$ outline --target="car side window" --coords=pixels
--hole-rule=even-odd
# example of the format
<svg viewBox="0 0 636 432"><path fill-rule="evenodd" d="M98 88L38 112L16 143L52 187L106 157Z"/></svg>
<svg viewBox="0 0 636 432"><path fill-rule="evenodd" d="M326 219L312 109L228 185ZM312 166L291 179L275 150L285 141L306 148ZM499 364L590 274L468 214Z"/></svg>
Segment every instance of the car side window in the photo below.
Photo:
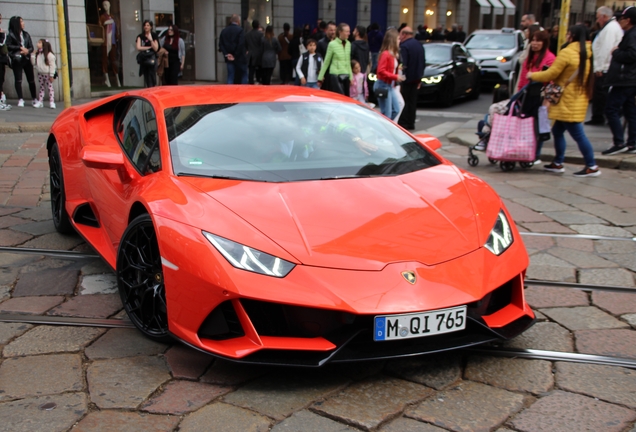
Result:
<svg viewBox="0 0 636 432"><path fill-rule="evenodd" d="M117 134L121 144L125 152L140 173L144 175L156 172L161 169L161 163L156 116L154 110L149 102L141 99L135 99L129 106L127 111L117 128Z"/></svg>

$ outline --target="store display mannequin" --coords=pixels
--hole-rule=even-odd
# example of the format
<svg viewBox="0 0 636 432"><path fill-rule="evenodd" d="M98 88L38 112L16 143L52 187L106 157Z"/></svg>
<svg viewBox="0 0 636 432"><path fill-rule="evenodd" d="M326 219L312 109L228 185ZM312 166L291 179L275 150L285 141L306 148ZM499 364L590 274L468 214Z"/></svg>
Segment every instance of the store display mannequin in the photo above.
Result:
<svg viewBox="0 0 636 432"><path fill-rule="evenodd" d="M117 63L118 56L117 43L117 25L115 19L110 14L110 2L106 0L102 4L103 12L100 17L100 23L104 28L104 44L102 48L102 65L104 76L105 85L110 88L111 86L108 73L108 67L110 63L111 70L115 77L117 87L121 87L119 79Z"/></svg>

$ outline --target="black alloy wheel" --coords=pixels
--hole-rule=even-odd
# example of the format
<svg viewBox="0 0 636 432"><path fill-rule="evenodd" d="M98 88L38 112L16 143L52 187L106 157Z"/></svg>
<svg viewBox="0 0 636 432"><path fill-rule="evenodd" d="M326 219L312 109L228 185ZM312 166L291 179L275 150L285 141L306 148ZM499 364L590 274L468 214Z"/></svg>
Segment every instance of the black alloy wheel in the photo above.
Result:
<svg viewBox="0 0 636 432"><path fill-rule="evenodd" d="M53 223L56 230L62 234L69 234L74 232L70 219L65 208L65 196L64 183L61 159L58 144L54 142L49 153L50 185L51 207Z"/></svg>
<svg viewBox="0 0 636 432"><path fill-rule="evenodd" d="M134 219L126 229L120 243L117 259L117 279L120 296L125 310L133 323L145 336L159 342L167 342L171 341L168 331L167 307L161 259L155 230L149 214L143 214Z"/></svg>

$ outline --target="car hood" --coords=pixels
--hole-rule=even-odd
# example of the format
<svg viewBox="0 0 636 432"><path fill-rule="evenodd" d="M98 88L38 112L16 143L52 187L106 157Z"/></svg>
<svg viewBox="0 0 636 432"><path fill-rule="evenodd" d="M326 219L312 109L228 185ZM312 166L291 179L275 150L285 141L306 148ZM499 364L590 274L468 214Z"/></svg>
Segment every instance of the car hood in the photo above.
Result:
<svg viewBox="0 0 636 432"><path fill-rule="evenodd" d="M471 56L477 60L481 60L494 59L499 56L508 57L514 55L515 51L514 49L496 50L469 49L468 49Z"/></svg>
<svg viewBox="0 0 636 432"><path fill-rule="evenodd" d="M442 74L448 70L451 66L451 61L447 62L434 64L427 64L423 73L423 77L428 77L437 75Z"/></svg>
<svg viewBox="0 0 636 432"><path fill-rule="evenodd" d="M229 183L228 187L218 187L218 180L199 178L181 178L227 207L287 251L303 264L321 267L362 270L380 270L392 262L419 262L428 266L447 261L475 250L481 246L476 220L476 213L459 171L452 166L443 164L401 176L274 183L241 181Z"/></svg>

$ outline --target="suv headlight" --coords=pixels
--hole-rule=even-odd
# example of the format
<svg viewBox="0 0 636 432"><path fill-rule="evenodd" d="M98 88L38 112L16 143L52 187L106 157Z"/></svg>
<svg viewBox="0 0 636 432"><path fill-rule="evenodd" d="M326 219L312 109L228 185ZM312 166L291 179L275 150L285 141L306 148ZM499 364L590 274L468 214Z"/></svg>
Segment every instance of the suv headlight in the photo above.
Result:
<svg viewBox="0 0 636 432"><path fill-rule="evenodd" d="M496 57L496 60L501 62L504 63L505 63L512 60L513 56L500 56Z"/></svg>
<svg viewBox="0 0 636 432"><path fill-rule="evenodd" d="M203 234L210 242L228 261L233 266L240 269L260 274L282 278L286 276L295 266L295 264L263 252L210 233L203 231Z"/></svg>
<svg viewBox="0 0 636 432"><path fill-rule="evenodd" d="M497 219L488 239L485 244L485 246L489 251L498 256L510 247L514 240L513 238L510 224L507 219L505 214L502 209L498 215Z"/></svg>
<svg viewBox="0 0 636 432"><path fill-rule="evenodd" d="M443 77L443 75L435 75L437 76L428 77L424 77L420 80L426 84L436 84L442 81Z"/></svg>

